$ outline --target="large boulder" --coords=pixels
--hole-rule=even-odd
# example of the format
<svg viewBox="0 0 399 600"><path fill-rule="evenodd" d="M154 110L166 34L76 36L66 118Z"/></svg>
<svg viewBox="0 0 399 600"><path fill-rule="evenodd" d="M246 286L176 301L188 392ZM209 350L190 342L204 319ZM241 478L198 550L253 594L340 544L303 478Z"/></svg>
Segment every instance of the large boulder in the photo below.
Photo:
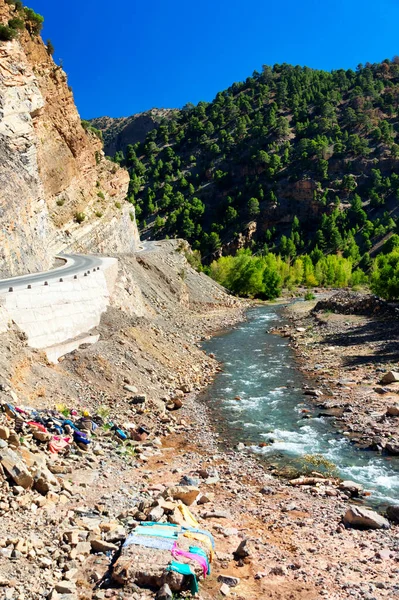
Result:
<svg viewBox="0 0 399 600"><path fill-rule="evenodd" d="M390 529L390 524L386 519L376 512L363 507L352 505L347 511L344 516L343 519L344 524L348 526L363 529Z"/></svg>
<svg viewBox="0 0 399 600"><path fill-rule="evenodd" d="M33 478L27 467L18 454L9 448L0 448L0 462L6 472L14 482L15 484L24 488L24 489L31 488L33 483Z"/></svg>

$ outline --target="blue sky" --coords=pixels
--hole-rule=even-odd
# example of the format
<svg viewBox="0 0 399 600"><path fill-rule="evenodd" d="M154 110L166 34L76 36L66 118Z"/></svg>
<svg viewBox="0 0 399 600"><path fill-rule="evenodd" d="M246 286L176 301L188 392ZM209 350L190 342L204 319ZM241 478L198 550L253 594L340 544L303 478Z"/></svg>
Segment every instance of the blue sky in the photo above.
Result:
<svg viewBox="0 0 399 600"><path fill-rule="evenodd" d="M399 19L399 2L395 0L284 0L202 0L198 2L178 0L119 0L115 2L100 0L29 0L28 5L45 16L44 39L50 38L55 46L55 60L62 59L82 118L101 116L125 116L153 108L180 107L188 102L209 101L221 90L261 69L262 64L289 63L324 69L353 68L360 62L377 62L399 53L397 26Z"/></svg>

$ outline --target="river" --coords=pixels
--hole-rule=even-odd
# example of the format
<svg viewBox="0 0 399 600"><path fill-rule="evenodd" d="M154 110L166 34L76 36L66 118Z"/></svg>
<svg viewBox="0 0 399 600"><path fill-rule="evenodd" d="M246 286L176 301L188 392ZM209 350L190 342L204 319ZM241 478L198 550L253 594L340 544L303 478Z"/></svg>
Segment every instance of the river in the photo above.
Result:
<svg viewBox="0 0 399 600"><path fill-rule="evenodd" d="M366 490L371 490L370 503L383 504L399 498L399 458L385 457L375 452L358 449L334 429L330 419L317 417L319 410L312 404L306 401L302 387L305 379L296 366L294 354L286 339L266 332L269 328L282 324L279 306L267 305L249 309L247 320L231 330L204 343L203 347L208 353L212 352L223 365L223 370L203 392L199 398L208 405L212 412L213 419L225 444L230 447L242 442L250 446L250 450L269 463L297 466L300 458L305 455L321 455L336 466L339 476L362 484ZM304 419L303 409L310 410L310 418ZM264 447L258 447L261 442L271 443Z"/></svg>

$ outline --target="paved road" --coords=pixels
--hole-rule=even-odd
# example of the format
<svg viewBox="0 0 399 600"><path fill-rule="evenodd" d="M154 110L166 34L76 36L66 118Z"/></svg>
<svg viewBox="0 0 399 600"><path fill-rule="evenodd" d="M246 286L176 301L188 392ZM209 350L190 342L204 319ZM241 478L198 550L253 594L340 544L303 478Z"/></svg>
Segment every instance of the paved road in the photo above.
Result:
<svg viewBox="0 0 399 600"><path fill-rule="evenodd" d="M59 280L60 277L65 278L77 275L82 274L86 271L93 269L102 265L101 257L86 255L71 255L63 254L58 257L67 260L64 266L45 272L20 276L7 279L0 280L0 293L8 292L10 287L17 289L25 288L29 285L35 286L42 284L46 281L50 282L55 280Z"/></svg>

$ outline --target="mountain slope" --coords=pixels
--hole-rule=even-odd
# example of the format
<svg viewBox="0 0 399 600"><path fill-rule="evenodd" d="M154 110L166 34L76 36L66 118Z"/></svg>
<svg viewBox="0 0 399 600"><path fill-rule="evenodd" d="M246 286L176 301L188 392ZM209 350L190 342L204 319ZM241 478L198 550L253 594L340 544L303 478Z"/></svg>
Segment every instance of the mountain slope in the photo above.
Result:
<svg viewBox="0 0 399 600"><path fill-rule="evenodd" d="M316 244L326 252L343 251L357 259L395 229L398 213L399 163L398 126L399 58L376 64L359 65L357 70L326 72L284 64L268 67L217 95L214 101L186 107L165 120L147 135L146 142L120 148L115 160L128 167L131 173L130 198L140 216L144 235L185 237L208 258L222 251L230 252L242 245L271 249L290 256L312 249Z"/></svg>
<svg viewBox="0 0 399 600"><path fill-rule="evenodd" d="M49 268L56 253L64 249L103 252L126 251L134 249L139 239L134 217L134 208L125 202L129 179L127 172L105 158L101 142L92 130L83 129L64 70L55 64L39 35L41 20L34 12L20 7L16 2L0 0L0 181L1 185L0 208L0 242L1 252L0 275L17 274ZM9 22L18 24L15 30L9 26Z"/></svg>

